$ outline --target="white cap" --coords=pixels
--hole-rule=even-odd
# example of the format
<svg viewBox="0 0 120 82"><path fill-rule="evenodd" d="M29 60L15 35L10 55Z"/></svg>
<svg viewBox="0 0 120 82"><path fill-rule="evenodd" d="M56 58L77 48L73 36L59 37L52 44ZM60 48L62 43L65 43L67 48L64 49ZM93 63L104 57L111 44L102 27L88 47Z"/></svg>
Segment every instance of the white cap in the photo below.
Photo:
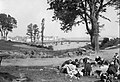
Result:
<svg viewBox="0 0 120 82"><path fill-rule="evenodd" d="M96 56L96 58L99 58L99 56Z"/></svg>
<svg viewBox="0 0 120 82"><path fill-rule="evenodd" d="M111 62L112 66L114 63L115 62Z"/></svg>
<svg viewBox="0 0 120 82"><path fill-rule="evenodd" d="M90 60L87 60L88 63L90 63Z"/></svg>
<svg viewBox="0 0 120 82"><path fill-rule="evenodd" d="M102 57L101 60L104 60Z"/></svg>

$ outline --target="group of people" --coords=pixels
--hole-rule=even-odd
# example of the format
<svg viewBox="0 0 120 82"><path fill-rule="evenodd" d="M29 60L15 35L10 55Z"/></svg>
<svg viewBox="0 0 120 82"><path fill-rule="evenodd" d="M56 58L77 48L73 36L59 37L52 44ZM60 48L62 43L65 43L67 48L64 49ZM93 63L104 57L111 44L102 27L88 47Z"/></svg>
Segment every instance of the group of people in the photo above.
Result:
<svg viewBox="0 0 120 82"><path fill-rule="evenodd" d="M75 76L76 77L81 78L79 77L84 75L83 74L80 70L79 72L78 66L79 68L79 63L78 59L75 59L73 62L72 59L70 59L66 61L61 65L61 70L59 70L63 73L67 74L71 77Z"/></svg>
<svg viewBox="0 0 120 82"><path fill-rule="evenodd" d="M61 66L60 72L61 71L63 73L67 74L71 77L76 76L74 77L80 78L82 76L90 76L92 75L91 71L92 73L92 68L97 65L97 66L102 67L100 66L106 65L108 66L107 70L104 74L102 71L103 70L100 70L98 75L100 76L101 80L103 80L107 79L107 76L113 75L111 76L116 77L120 76L119 70L120 72L120 68L119 65L120 67L120 62L118 53L115 53L115 56L114 56L112 61L107 61L99 56L98 56L94 59L95 63L93 64L94 63L90 61L91 59L87 57L86 57L82 59L82 64L81 62L81 58L80 60L76 59L74 60L70 59L64 62Z"/></svg>
<svg viewBox="0 0 120 82"><path fill-rule="evenodd" d="M83 59L81 58L80 60L76 59L75 60L69 59L64 62L61 66L60 72L67 74L71 77L75 77L80 78L82 76L86 76L90 75L91 69L92 71L91 63L89 62L87 57L83 58ZM85 69L81 69L81 65L79 65L82 64L82 68L83 68ZM82 63L81 63L81 59L82 59Z"/></svg>

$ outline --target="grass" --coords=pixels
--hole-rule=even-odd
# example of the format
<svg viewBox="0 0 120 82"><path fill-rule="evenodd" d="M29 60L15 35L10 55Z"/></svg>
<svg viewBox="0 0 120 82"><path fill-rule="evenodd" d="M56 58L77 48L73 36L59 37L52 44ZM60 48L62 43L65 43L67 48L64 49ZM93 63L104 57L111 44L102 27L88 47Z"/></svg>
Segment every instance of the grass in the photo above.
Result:
<svg viewBox="0 0 120 82"><path fill-rule="evenodd" d="M58 71L52 66L1 66L0 69L0 82L11 82L10 79L11 78L15 78L20 77L21 72L22 73L26 74L26 76L31 80L27 81L25 82L93 82L98 80L100 80L92 77L82 77L78 80L79 79L71 78L69 77L64 74L58 73ZM23 45L23 43L16 42L4 41L0 40L0 50L4 50L9 51L16 50L20 51L20 50L24 49L29 51L34 49L35 50L37 51L37 49L38 48L33 47L32 49L30 48L21 47L17 46L12 46L15 45ZM64 51L47 51L42 49L43 50L44 52L53 53L52 56L53 54L58 55L62 55L60 54L66 51L66 50ZM113 56L115 51L115 49L113 53L113 51L109 52L110 51L106 52L103 52L106 54L102 54L103 57L108 58L108 55L112 55L109 58ZM71 50L67 50L69 51L75 50L73 49ZM38 50L39 52L41 49L39 49ZM51 61L53 60L48 60ZM55 60L58 61L60 60ZM40 63L42 63L41 61Z"/></svg>
<svg viewBox="0 0 120 82"><path fill-rule="evenodd" d="M18 50L27 49L25 50L30 49L37 49L39 48L29 46L29 45L25 43L17 42L10 41L0 40L0 50ZM40 51L40 48L39 49Z"/></svg>
<svg viewBox="0 0 120 82"><path fill-rule="evenodd" d="M37 55L38 54L41 52L48 53L49 53L49 54L48 58L50 56L51 57L56 56L60 56L64 57L64 55L63 54L70 51L70 52L79 50L76 48L71 49L59 50L55 51L51 50L48 50L44 48L41 48L33 47L24 43L18 42L14 42L10 41L0 40L0 50L3 51L1 50L6 51L15 51L19 53L19 52L23 53L23 54L27 52L28 53L32 52L30 51L35 51Z"/></svg>
<svg viewBox="0 0 120 82"><path fill-rule="evenodd" d="M42 66L29 66L25 67L11 66L4 66L0 67L0 74L2 73L5 74L3 73L8 73L8 76L12 78L17 77L21 77L19 76L21 72L22 73L26 74L26 76L31 80L27 81L25 82L92 82L98 80L98 79L87 77L83 77L79 79L71 78L65 75L66 74L58 73L56 69L50 66L44 66L46 67ZM4 78L6 79L2 81L4 82L10 82L10 80L6 78ZM2 77L5 77L1 75L0 75ZM2 82L1 78L0 81L1 82Z"/></svg>
<svg viewBox="0 0 120 82"><path fill-rule="evenodd" d="M18 45L22 44L17 42L12 42L8 41L0 40L0 50L17 50L21 48L13 46L13 44L20 44Z"/></svg>
<svg viewBox="0 0 120 82"><path fill-rule="evenodd" d="M53 51L42 48L33 47L25 43L17 42L10 41L0 40L0 50L1 52L4 51L2 52L7 51L11 51L15 52L13 51L20 53L20 52L24 54L24 53L28 52L26 53L31 53L29 52L34 51L38 54L41 52L50 53L48 54L53 55L57 53L59 53L54 51ZM13 55L13 54L12 53L12 55Z"/></svg>

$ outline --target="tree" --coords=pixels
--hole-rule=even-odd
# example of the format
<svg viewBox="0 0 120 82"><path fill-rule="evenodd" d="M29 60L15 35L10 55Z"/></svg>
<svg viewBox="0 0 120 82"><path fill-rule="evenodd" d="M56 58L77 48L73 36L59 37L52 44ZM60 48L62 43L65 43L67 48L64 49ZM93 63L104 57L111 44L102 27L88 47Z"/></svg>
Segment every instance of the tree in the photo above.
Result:
<svg viewBox="0 0 120 82"><path fill-rule="evenodd" d="M91 45L94 47L96 41L98 43L98 38L99 26L99 22L98 24L99 17L101 17L110 21L107 17L104 16L100 13L106 12L106 7L113 2L111 1L113 0L48 0L48 4L50 5L50 9L49 7L48 10L53 10L54 12L54 14L53 19L55 20L59 20L62 22L60 23L62 27L60 28L64 31L67 32L68 30L72 30L72 28L73 26L78 24L79 25L80 23L85 24L87 30L87 34L89 34L90 35ZM97 43L96 45L97 47L95 48L98 48L98 45Z"/></svg>
<svg viewBox="0 0 120 82"><path fill-rule="evenodd" d="M34 23L33 28L33 34L34 42L36 42L37 37L38 39L39 33L39 29L36 23L35 25Z"/></svg>
<svg viewBox="0 0 120 82"><path fill-rule="evenodd" d="M27 26L28 27L27 32L26 34L30 37L31 41L32 42L36 42L37 37L39 33L39 29L37 25L38 24L32 24L32 23Z"/></svg>
<svg viewBox="0 0 120 82"><path fill-rule="evenodd" d="M42 26L41 29L41 36L42 46L43 46L44 34L44 30L45 26L44 28L45 23L45 19L43 17L41 25Z"/></svg>
<svg viewBox="0 0 120 82"><path fill-rule="evenodd" d="M13 17L9 15L2 13L4 14L0 14L0 26L1 24L0 30L2 39L7 40L8 33L11 32L12 32L13 28L16 28L17 26L17 20Z"/></svg>
<svg viewBox="0 0 120 82"><path fill-rule="evenodd" d="M30 38L31 40L31 42L33 42L32 37L33 39L33 24L32 23L27 26L28 27L27 30L26 36L27 34Z"/></svg>

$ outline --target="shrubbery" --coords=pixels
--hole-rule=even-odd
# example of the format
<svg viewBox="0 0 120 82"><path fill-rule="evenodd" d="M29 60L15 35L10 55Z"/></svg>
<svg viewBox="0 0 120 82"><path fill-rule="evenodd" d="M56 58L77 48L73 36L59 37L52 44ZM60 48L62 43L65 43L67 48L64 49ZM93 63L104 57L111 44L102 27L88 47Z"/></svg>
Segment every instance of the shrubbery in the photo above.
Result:
<svg viewBox="0 0 120 82"><path fill-rule="evenodd" d="M101 49L104 49L108 47L114 46L120 44L120 38L116 38L108 40L110 38L104 38L100 46Z"/></svg>
<svg viewBox="0 0 120 82"><path fill-rule="evenodd" d="M102 44L99 44L100 49L104 49L108 47L116 46L116 45L120 44L120 38L108 39L110 38L104 38L102 42L100 43ZM94 50L90 44L84 46L81 48L89 49L93 49Z"/></svg>
<svg viewBox="0 0 120 82"><path fill-rule="evenodd" d="M51 45L49 45L48 48L49 50L53 50L53 46Z"/></svg>
<svg viewBox="0 0 120 82"><path fill-rule="evenodd" d="M44 48L49 50L53 50L53 46L52 45L46 46L39 45L32 43L28 45L31 45L29 46L40 48Z"/></svg>
<svg viewBox="0 0 120 82"><path fill-rule="evenodd" d="M103 41L102 41L100 46L102 47L103 45L109 41L109 38L104 38Z"/></svg>

